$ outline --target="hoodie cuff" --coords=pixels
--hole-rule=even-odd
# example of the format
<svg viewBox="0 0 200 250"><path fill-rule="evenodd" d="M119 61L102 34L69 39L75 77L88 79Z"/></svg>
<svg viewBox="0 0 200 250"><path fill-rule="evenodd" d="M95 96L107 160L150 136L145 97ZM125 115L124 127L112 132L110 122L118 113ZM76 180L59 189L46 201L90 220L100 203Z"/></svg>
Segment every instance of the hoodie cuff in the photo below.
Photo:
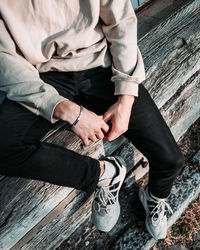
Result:
<svg viewBox="0 0 200 250"><path fill-rule="evenodd" d="M39 111L39 115L43 116L45 118L52 123L54 123L58 121L60 119L55 119L53 116L54 110L56 106L56 105L65 100L67 100L68 99L57 94L53 95L51 95L48 99L48 100L46 99L42 102L41 103L38 109Z"/></svg>
<svg viewBox="0 0 200 250"><path fill-rule="evenodd" d="M132 95L138 97L138 87L139 83L127 81L115 81L115 90L114 95Z"/></svg>

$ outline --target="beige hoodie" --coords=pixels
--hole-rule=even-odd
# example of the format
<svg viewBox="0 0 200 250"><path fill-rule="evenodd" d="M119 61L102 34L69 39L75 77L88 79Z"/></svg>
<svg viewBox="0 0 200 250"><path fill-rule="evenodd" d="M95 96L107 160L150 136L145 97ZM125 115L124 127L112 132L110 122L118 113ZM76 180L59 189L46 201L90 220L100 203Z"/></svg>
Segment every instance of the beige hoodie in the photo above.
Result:
<svg viewBox="0 0 200 250"><path fill-rule="evenodd" d="M143 60L137 44L137 19L131 4L130 0L0 0L0 90L7 92L7 98L18 102L36 114L44 117L52 123L56 121L52 117L55 106L66 98L59 95L56 89L41 80L39 76L39 72L55 71L77 71L84 70L100 66L105 67L112 65L113 76L111 79L115 84L115 95L121 95L126 94L138 96L138 84L142 82L145 78L145 72Z"/></svg>

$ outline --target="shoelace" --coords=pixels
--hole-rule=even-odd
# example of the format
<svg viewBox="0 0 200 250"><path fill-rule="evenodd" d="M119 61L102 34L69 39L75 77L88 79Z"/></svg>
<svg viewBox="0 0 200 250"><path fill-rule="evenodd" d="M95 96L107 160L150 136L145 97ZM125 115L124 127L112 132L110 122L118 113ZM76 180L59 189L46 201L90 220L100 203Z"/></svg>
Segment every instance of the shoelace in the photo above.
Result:
<svg viewBox="0 0 200 250"><path fill-rule="evenodd" d="M113 193L116 193L117 194L116 190L113 189L111 192L109 189L110 186L106 187L102 187L97 190L95 194L95 197L99 198L98 199L99 211L102 208L106 210L107 213L107 205L110 204L114 204L116 200L117 195L113 195Z"/></svg>
<svg viewBox="0 0 200 250"><path fill-rule="evenodd" d="M152 214L151 219L152 217L152 222L155 226L158 221L163 220L163 219L165 215L165 211L169 210L168 211L172 214L173 214L173 212L169 204L164 200L160 201L155 201L155 203L158 203L151 212L150 214Z"/></svg>

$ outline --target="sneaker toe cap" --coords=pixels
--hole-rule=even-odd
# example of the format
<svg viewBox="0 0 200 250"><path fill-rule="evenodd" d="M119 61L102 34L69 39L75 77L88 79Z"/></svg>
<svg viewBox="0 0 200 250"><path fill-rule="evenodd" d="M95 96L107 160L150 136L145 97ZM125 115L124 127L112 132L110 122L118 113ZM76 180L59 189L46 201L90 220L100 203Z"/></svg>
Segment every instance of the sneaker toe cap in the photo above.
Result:
<svg viewBox="0 0 200 250"><path fill-rule="evenodd" d="M146 227L148 231L153 238L157 240L166 238L167 232L167 223L163 222L162 225L152 225L152 223L148 221L146 221Z"/></svg>
<svg viewBox="0 0 200 250"><path fill-rule="evenodd" d="M107 211L109 212L107 212L100 210L99 212L93 209L92 214L92 219L95 226L99 231L108 232L114 227L117 222L118 219L120 214L120 206L118 205L112 208L108 208Z"/></svg>

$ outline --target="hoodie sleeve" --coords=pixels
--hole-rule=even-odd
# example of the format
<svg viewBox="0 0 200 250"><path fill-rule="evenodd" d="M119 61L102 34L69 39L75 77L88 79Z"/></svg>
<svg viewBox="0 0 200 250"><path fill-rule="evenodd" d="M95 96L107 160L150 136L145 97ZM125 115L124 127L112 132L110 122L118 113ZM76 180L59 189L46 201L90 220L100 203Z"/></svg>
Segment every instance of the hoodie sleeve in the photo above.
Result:
<svg viewBox="0 0 200 250"><path fill-rule="evenodd" d="M25 59L17 50L16 46L7 29L4 22L0 16L0 91L5 92L8 99L15 101L19 103L37 115L41 115L52 123L56 122L57 120L53 118L53 112L56 105L60 102L67 99L61 96L60 96L56 89L41 80L39 76L39 73L36 68Z"/></svg>
<svg viewBox="0 0 200 250"><path fill-rule="evenodd" d="M111 53L112 59L112 68L113 76L111 79L115 84L115 95L120 95L127 94L131 95L138 96L138 84L145 80L145 72L143 59L139 48L137 44L137 18L135 14L134 10L131 4L130 0L100 0L100 17L103 23L103 31L109 44L109 48Z"/></svg>

